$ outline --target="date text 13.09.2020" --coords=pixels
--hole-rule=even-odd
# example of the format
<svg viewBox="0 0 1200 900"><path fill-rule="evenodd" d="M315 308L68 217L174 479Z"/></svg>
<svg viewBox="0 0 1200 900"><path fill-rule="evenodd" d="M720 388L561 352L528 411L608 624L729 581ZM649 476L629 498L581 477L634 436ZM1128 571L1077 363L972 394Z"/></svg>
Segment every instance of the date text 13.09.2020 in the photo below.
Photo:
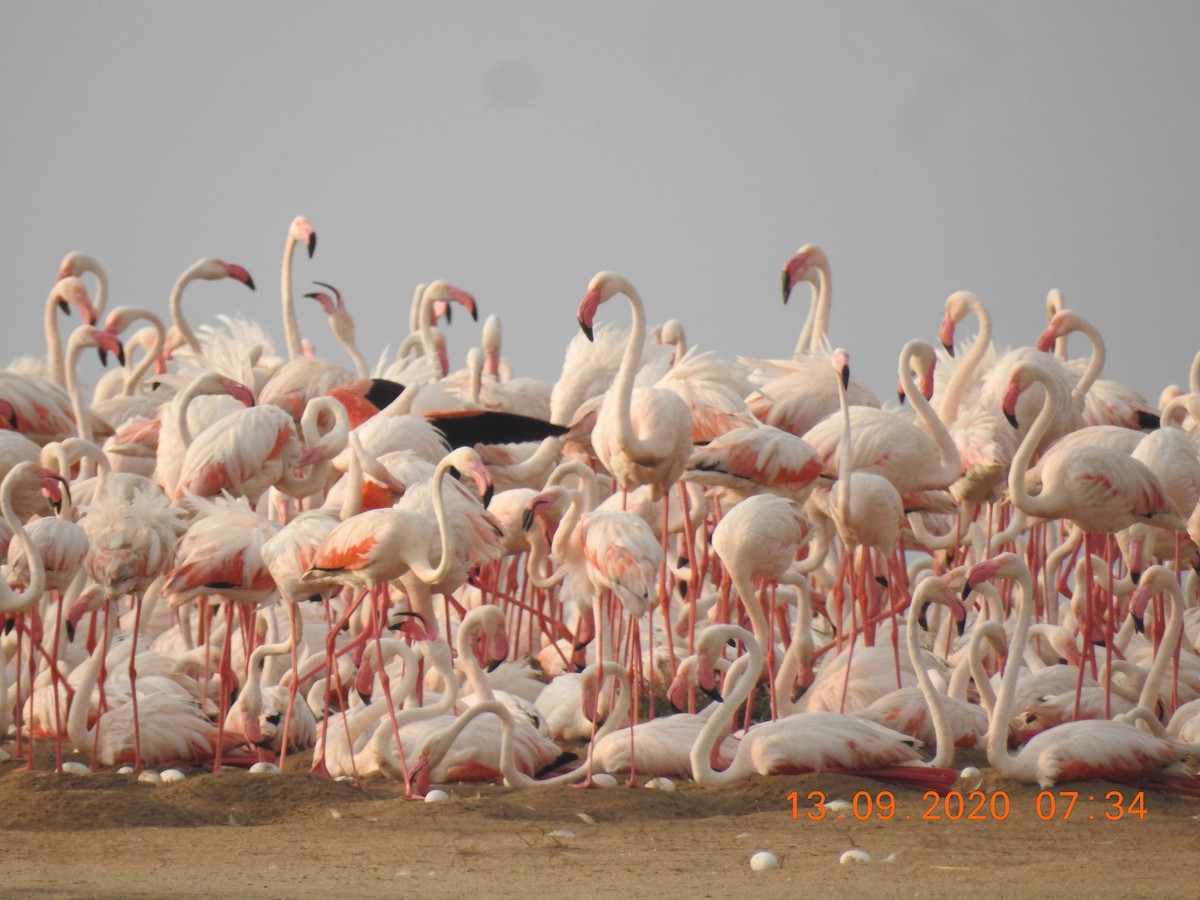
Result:
<svg viewBox="0 0 1200 900"><path fill-rule="evenodd" d="M1016 811L1006 791L985 792L981 791L938 793L930 790L923 795L924 810L916 814L902 814L897 811L895 796L890 790L876 792L858 791L851 801L830 801L822 791L811 791L806 796L794 791L787 795L793 820L830 821L851 819L861 821L1003 821ZM1144 819L1147 814L1144 792L1138 791L1128 794L1113 789L1101 795L1064 790L1053 791L1043 790L1037 794L1031 813L1040 821L1054 821Z"/></svg>

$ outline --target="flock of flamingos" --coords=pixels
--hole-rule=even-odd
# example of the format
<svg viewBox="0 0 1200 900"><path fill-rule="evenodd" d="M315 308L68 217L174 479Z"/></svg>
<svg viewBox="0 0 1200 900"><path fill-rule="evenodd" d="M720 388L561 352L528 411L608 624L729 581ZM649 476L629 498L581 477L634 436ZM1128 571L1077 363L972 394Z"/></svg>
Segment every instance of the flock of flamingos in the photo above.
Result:
<svg viewBox="0 0 1200 900"><path fill-rule="evenodd" d="M408 332L369 369L341 292L315 280L305 302L319 302L351 365L318 355L297 328L292 269L314 267L315 230L301 217L288 228L281 271L285 352L244 317L193 328L183 314L183 292L194 280L255 282L243 267L206 257L183 273L170 292L168 313L108 304L104 270L85 254L68 254L45 303L46 356L17 360L0 373L0 499L3 549L0 759L58 769L237 765L278 772L289 753L311 752L313 774L355 778L379 772L421 795L432 782L501 779L513 787L600 783L622 772L632 784L728 784L760 773L853 772L916 788L949 790L958 748L982 750L1000 778L1043 785L1098 778L1200 796L1200 640L1200 365L1193 365L1190 394L1169 387L1155 405L1103 374L1104 342L1094 326L1050 291L1047 320L1030 318L1031 345L1003 352L991 344L987 308L970 292L951 294L941 311L940 346L914 338L899 353L900 405L886 408L850 375L850 354L827 339L832 287L826 254L806 244L783 266L783 302L808 284L811 304L792 358L722 360L688 345L677 320L649 328L636 287L609 271L580 284L579 325L554 384L519 376L502 357L500 320L490 317L461 371L448 364L454 306L477 316L473 295L441 281L416 288ZM88 398L75 373L81 353L113 361ZM1069 333L1086 337L1091 352L1075 360L1066 352ZM62 312L83 317L62 345ZM960 339L971 315L978 334Z"/></svg>

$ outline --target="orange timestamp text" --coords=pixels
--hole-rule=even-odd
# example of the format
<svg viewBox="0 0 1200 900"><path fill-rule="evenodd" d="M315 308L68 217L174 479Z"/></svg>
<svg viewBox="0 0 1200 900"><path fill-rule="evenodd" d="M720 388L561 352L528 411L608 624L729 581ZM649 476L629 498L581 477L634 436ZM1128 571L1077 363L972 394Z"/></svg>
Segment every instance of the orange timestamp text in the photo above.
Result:
<svg viewBox="0 0 1200 900"><path fill-rule="evenodd" d="M811 791L806 796L794 791L787 795L793 820L826 821L841 820L874 821L1004 821L1012 814L1014 805L1006 791L925 792L922 799L925 808L917 814L898 812L895 794L887 789L875 792L857 791L851 801L830 801L822 791ZM1145 819L1147 813L1144 790L1127 795L1123 791L1111 790L1102 795L1070 790L1043 790L1036 795L1032 812L1040 822L1059 821Z"/></svg>

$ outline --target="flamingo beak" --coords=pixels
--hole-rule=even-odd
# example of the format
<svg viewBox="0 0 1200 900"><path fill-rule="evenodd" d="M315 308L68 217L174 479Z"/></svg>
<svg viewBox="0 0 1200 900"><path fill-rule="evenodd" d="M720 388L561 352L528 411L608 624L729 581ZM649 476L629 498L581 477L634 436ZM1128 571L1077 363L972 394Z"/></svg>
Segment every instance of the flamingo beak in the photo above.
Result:
<svg viewBox="0 0 1200 900"><path fill-rule="evenodd" d="M792 288L799 281L804 280L807 266L807 253L802 251L792 256L785 264L782 271L782 295L784 304L788 302Z"/></svg>
<svg viewBox="0 0 1200 900"><path fill-rule="evenodd" d="M309 258L311 259L315 251L317 241L317 237L315 231L312 231L309 235L307 241L307 249Z"/></svg>
<svg viewBox="0 0 1200 900"><path fill-rule="evenodd" d="M1037 339L1036 344L1038 350L1044 352L1048 352L1053 349L1058 336L1054 326L1049 326L1041 333Z"/></svg>
<svg viewBox="0 0 1200 900"><path fill-rule="evenodd" d="M249 272L243 267L231 264L226 264L227 277L237 280L244 284L251 290L255 290L255 284Z"/></svg>
<svg viewBox="0 0 1200 900"><path fill-rule="evenodd" d="M602 301L599 288L588 290L578 309L577 318L581 328L590 343L594 341L594 320L596 311Z"/></svg>
<svg viewBox="0 0 1200 900"><path fill-rule="evenodd" d="M940 328L939 337L943 347L952 358L955 354L954 343L955 322L951 317L948 312L944 317Z"/></svg>
<svg viewBox="0 0 1200 900"><path fill-rule="evenodd" d="M478 321L478 312L475 299L471 294L463 290L452 287L450 290L451 296L454 300L464 306L468 311L473 321ZM447 314L447 320L449 323L449 317ZM446 308L448 313L449 307Z"/></svg>

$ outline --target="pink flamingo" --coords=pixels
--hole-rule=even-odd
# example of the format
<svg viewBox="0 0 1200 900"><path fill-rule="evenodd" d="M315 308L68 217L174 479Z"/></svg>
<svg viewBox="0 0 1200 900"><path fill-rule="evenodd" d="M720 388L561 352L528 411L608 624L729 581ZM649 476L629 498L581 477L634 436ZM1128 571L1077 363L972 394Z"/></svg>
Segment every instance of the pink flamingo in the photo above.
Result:
<svg viewBox="0 0 1200 900"><path fill-rule="evenodd" d="M1007 553L973 566L967 576L968 587L986 579L1004 578L1016 580L1017 621L988 733L988 760L1001 777L1048 788L1059 782L1101 779L1131 783L1180 774L1188 779L1170 783L1180 789L1200 794L1184 762L1197 752L1197 746L1156 737L1128 724L1105 720L1090 720L1066 723L1035 736L1014 757L1008 750L1008 728L1024 648L1032 616L1032 581L1029 570L1018 555Z"/></svg>
<svg viewBox="0 0 1200 900"><path fill-rule="evenodd" d="M682 474L691 451L692 417L686 403L676 394L657 388L634 388L634 381L640 362L645 333L644 308L639 294L629 281L611 272L602 272L594 276L578 311L578 319L585 334L591 337L597 308L619 293L626 296L632 309L633 321L624 356L614 382L599 410L591 439L599 461L612 474L621 488L628 490L643 484L650 485L654 499L669 490Z"/></svg>
<svg viewBox="0 0 1200 900"><path fill-rule="evenodd" d="M742 736L733 760L726 769L717 772L711 765L716 741L729 732L738 707L744 702L761 674L764 659L761 647L751 634L738 626L710 626L697 638L697 651L710 667L729 639L741 640L751 661L728 690L719 710L708 719L690 752L694 780L704 786L721 786L743 781L755 774L792 774L815 771L853 772L935 790L947 789L958 777L955 771L926 766L908 737L864 719L827 712L799 713L753 726ZM701 672L701 684L707 679Z"/></svg>
<svg viewBox="0 0 1200 900"><path fill-rule="evenodd" d="M838 410L837 388L829 370L830 347L826 336L831 303L831 277L827 255L813 244L805 244L783 266L783 293L785 304L794 285L802 281L808 282L813 290L813 299L802 331L791 360L742 360L753 368L760 388L746 398L750 411L762 422L802 436L820 421ZM850 382L847 388L852 405L878 407L880 403L870 391L857 382Z"/></svg>

